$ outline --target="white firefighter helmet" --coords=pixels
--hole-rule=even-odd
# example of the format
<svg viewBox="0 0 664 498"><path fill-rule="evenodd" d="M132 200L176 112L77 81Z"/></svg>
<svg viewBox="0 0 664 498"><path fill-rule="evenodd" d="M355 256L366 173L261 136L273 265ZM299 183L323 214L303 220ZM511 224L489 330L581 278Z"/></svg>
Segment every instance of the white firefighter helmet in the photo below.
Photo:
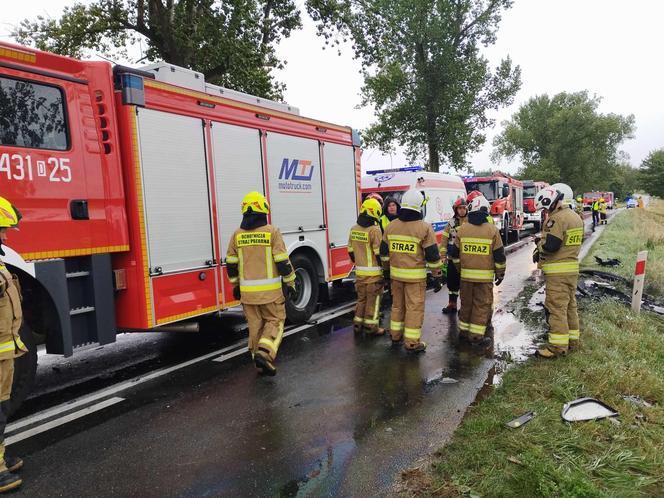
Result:
<svg viewBox="0 0 664 498"><path fill-rule="evenodd" d="M489 202L484 195L479 195L474 197L470 203L468 209L470 213L476 212L484 209L488 215L491 206Z"/></svg>
<svg viewBox="0 0 664 498"><path fill-rule="evenodd" d="M570 186L564 183L559 182L550 186L563 194L563 201L565 205L571 205L574 201L574 197L573 192Z"/></svg>
<svg viewBox="0 0 664 498"><path fill-rule="evenodd" d="M411 189L405 192L401 200L401 208L415 211L419 213L422 213L427 200L422 192L416 189Z"/></svg>
<svg viewBox="0 0 664 498"><path fill-rule="evenodd" d="M564 196L565 195L552 186L549 186L539 191L537 195L535 201L535 206L537 211L545 209L550 210L554 209L559 200L563 199Z"/></svg>

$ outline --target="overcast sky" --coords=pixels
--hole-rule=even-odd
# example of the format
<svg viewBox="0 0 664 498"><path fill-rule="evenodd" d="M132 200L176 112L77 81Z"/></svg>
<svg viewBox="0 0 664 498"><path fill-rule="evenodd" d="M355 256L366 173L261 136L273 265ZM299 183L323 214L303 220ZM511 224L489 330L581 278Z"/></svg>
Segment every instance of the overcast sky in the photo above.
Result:
<svg viewBox="0 0 664 498"><path fill-rule="evenodd" d="M650 151L664 146L664 67L661 63L662 47L661 23L664 18L664 0L515 0L513 8L504 13L496 44L484 51L494 67L504 56L509 55L522 68L522 86L513 106L496 112L496 126L487 132L487 143L483 150L471 157L471 164L478 169L497 166L490 163L492 137L501 131L501 121L508 119L521 103L538 94L586 90L603 98L601 111L636 115L636 138L623 144L622 149L630 155L632 165L638 166ZM341 57L335 49L321 50L323 43L316 35L313 24L304 14L305 28L284 41L278 49L280 57L288 62L286 68L278 73L278 79L287 85L285 100L298 107L303 115L362 129L373 121L373 110L369 108L357 109L362 81L359 62L354 61L349 47L343 47ZM73 2L61 0L0 0L0 36L7 41L13 26L25 17L33 18L40 14L57 17L64 6ZM384 156L367 148L363 161L365 169L404 166L407 161L403 155ZM501 169L514 172L519 164L500 164Z"/></svg>

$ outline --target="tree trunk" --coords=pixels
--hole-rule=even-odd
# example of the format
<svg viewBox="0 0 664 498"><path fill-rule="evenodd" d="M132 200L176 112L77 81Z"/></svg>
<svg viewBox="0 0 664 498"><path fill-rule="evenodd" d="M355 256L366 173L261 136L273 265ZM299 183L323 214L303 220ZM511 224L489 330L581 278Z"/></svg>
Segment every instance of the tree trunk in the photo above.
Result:
<svg viewBox="0 0 664 498"><path fill-rule="evenodd" d="M438 146L435 140L428 140L428 153L429 155L428 170L434 172L439 172L440 166L440 160Z"/></svg>

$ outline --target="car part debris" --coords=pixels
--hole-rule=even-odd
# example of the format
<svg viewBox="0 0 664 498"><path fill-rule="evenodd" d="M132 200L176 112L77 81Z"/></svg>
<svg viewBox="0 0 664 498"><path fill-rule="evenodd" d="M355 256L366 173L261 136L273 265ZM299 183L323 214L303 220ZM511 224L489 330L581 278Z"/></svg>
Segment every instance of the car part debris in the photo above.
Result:
<svg viewBox="0 0 664 498"><path fill-rule="evenodd" d="M522 426L531 420L536 416L536 412L530 411L517 418L510 421L505 424L508 428L514 429Z"/></svg>
<svg viewBox="0 0 664 498"><path fill-rule="evenodd" d="M633 395L622 395L621 397L625 400L630 402L633 404L644 407L649 408L653 407L653 404L645 400L639 396Z"/></svg>
<svg viewBox="0 0 664 498"><path fill-rule="evenodd" d="M600 299L606 297L611 297L628 306L632 305L632 299L628 291L622 291L617 286L623 283L626 288L632 285L631 280L610 273L597 270L581 270L577 286L577 290L581 296L593 299ZM658 301L650 296L644 295L642 299L642 309L664 316L664 303Z"/></svg>
<svg viewBox="0 0 664 498"><path fill-rule="evenodd" d="M599 265L602 266L608 266L612 267L621 265L621 261L619 259L615 258L602 259L601 257L595 256L594 257L594 258Z"/></svg>
<svg viewBox="0 0 664 498"><path fill-rule="evenodd" d="M605 418L618 416L618 412L614 409L602 402L594 398L584 397L569 402L564 405L561 414L562 418L569 422L593 420L597 420Z"/></svg>

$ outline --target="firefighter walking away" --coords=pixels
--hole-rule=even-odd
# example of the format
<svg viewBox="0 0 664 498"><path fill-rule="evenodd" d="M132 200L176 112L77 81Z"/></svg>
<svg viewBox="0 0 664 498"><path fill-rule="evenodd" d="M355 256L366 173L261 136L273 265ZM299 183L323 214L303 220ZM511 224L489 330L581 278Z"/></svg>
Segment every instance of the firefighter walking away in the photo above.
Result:
<svg viewBox="0 0 664 498"><path fill-rule="evenodd" d="M439 292L442 287L442 277L440 256L434 233L430 224L423 221L423 212L425 208L426 200L422 192L411 188L403 196L399 216L387 226L380 249L381 259L384 264L386 277L391 280L392 305L390 321L390 333L393 344L398 345L403 339L405 348L409 351L420 352L426 350L426 343L420 340L424 321L425 297L428 267L431 271L434 281L434 291Z"/></svg>
<svg viewBox="0 0 664 498"><path fill-rule="evenodd" d="M467 207L466 200L461 197L454 202L453 207L454 215L443 231L440 249L441 260L443 263L443 274L444 278L447 282L449 298L448 305L441 310L445 314L453 314L457 312L457 307L460 285L460 276L456 267L448 256L448 252L454 244L460 227L467 221Z"/></svg>
<svg viewBox="0 0 664 498"><path fill-rule="evenodd" d="M271 210L265 197L260 192L251 192L244 197L241 207L243 216L240 228L233 233L228 247L226 261L229 278L234 287L232 295L242 303L249 330L249 348L259 373L272 376L276 374L275 362L279 346L282 340L286 315L284 293L295 294L295 276L280 230L267 223L267 216Z"/></svg>
<svg viewBox="0 0 664 498"><path fill-rule="evenodd" d="M560 355L566 354L568 350L578 347L580 335L580 328L575 295L579 272L578 257L583 239L583 220L572 210L566 208L565 200L566 194L571 196L571 190L567 185L561 184L557 190L549 186L538 193L536 200L536 209L548 211L548 218L543 228L541 240L537 241L537 246L533 254L533 260L544 273L546 290L545 311L548 327L548 343L537 351L538 355L545 358L553 358Z"/></svg>
<svg viewBox="0 0 664 498"><path fill-rule="evenodd" d="M486 335L487 329L490 325L493 312L493 286L502 283L506 269L506 256L499 231L494 224L489 223L488 216L490 205L484 196L476 196L469 205L468 221L459 228L455 242L450 252L454 263L459 266L461 284L460 291L462 298L458 321L460 339L475 345L486 345L491 341Z"/></svg>
<svg viewBox="0 0 664 498"><path fill-rule="evenodd" d="M20 458L8 456L5 451L4 438L8 415L8 401L11 395L14 371L14 360L28 351L21 339L19 333L22 322L21 292L17 277L9 272L0 258L0 494L21 486L23 480L14 473L23 466L23 462ZM19 212L5 199L0 196L0 256L5 256L2 245L7 239L7 232L9 228L17 228L21 217Z"/></svg>
<svg viewBox="0 0 664 498"><path fill-rule="evenodd" d="M382 213L382 208L379 202L373 198L367 198L362 204L356 224L350 230L348 245L348 252L355 266L357 301L354 319L354 330L359 333L364 329L371 334L380 335L384 334L384 329L379 327L380 307L383 288L383 271L381 265L379 252L382 238L382 234L379 225Z"/></svg>

